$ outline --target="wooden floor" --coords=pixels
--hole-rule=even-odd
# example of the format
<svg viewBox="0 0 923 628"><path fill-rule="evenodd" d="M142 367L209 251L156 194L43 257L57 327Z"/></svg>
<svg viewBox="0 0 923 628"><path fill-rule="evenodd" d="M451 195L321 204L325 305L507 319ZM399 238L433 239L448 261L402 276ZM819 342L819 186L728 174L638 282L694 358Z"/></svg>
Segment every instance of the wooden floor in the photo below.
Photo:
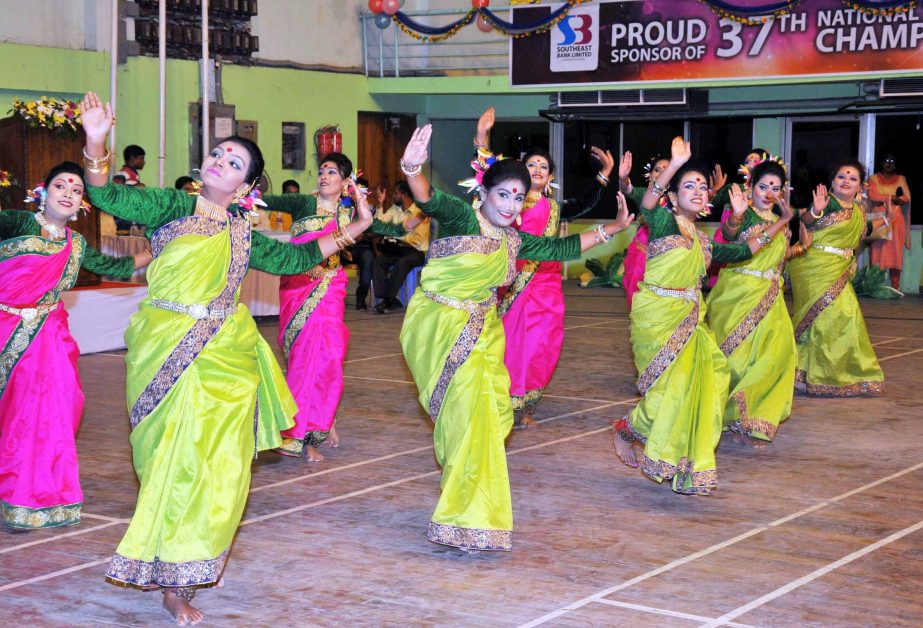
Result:
<svg viewBox="0 0 923 628"><path fill-rule="evenodd" d="M346 314L352 335L339 428L343 445L319 464L262 453L255 466L250 501L225 573L226 587L201 592L196 601L208 615L203 625L692 626L918 626L923 624L923 421L919 400L923 379L923 298L862 303L886 378L886 394L878 399L796 399L793 414L772 445L758 451L725 441L718 450L719 488L712 497L680 497L619 463L613 453L609 423L630 409L636 398L624 301L621 290L582 290L569 283L566 343L561 363L539 411L540 428L514 432L507 442L515 518L514 551L471 556L426 542L427 524L439 490L439 473L432 454L431 427L418 402L397 342L402 315ZM97 354L79 360L88 404L78 440L85 500L83 522L75 527L26 533L0 532L0 605L4 621L24 625L166 625L159 594L118 588L103 581L105 567L132 515L137 486L131 465L124 397L124 366L121 354ZM261 322L262 332L275 344L275 320Z"/></svg>

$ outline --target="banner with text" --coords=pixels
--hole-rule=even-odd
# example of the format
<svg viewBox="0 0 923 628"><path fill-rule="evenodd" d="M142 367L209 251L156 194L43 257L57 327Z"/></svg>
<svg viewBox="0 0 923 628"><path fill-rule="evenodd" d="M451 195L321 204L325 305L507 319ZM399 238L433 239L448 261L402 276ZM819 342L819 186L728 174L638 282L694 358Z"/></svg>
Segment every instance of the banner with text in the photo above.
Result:
<svg viewBox="0 0 923 628"><path fill-rule="evenodd" d="M840 0L803 0L791 13L751 26L718 17L703 2L667 0L605 1L577 6L548 33L510 40L510 79L513 86L569 85L573 84L660 81L721 81L731 79L760 80L774 78L904 72L923 69L923 9L919 8L892 15L871 15L848 7ZM513 7L513 23L530 24L556 7Z"/></svg>

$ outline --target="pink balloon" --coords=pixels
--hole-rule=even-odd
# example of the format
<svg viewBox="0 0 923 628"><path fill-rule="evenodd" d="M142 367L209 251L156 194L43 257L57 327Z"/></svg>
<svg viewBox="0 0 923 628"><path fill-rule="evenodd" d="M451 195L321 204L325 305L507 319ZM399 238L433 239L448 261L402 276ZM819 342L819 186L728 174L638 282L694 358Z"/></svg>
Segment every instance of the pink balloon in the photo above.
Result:
<svg viewBox="0 0 923 628"><path fill-rule="evenodd" d="M401 6L400 0L383 0L382 4L381 4L383 12L388 15L393 15L400 10Z"/></svg>
<svg viewBox="0 0 923 628"><path fill-rule="evenodd" d="M483 32L488 33L493 30L493 26L481 15L479 15L476 21L477 28Z"/></svg>

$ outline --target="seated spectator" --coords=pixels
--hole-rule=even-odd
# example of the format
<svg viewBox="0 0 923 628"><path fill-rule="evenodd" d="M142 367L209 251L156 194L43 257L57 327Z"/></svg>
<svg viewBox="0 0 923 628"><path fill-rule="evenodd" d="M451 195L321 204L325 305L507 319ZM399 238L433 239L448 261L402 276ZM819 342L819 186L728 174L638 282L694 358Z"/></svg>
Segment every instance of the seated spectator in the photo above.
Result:
<svg viewBox="0 0 923 628"><path fill-rule="evenodd" d="M372 271L376 294L382 300L375 308L376 313L386 314L402 308L403 304L396 298L401 287L410 271L424 264L430 240L430 217L425 217L414 229L400 239L382 238L377 247L379 255L375 258ZM413 202L413 198L409 187L405 181L397 181L393 192L394 204L387 212L380 212L378 216L379 220L402 224L405 220L423 214Z"/></svg>
<svg viewBox="0 0 923 628"><path fill-rule="evenodd" d="M177 178L174 185L175 189L181 189L189 193L195 192L195 181L192 177L186 176L182 176Z"/></svg>
<svg viewBox="0 0 923 628"><path fill-rule="evenodd" d="M300 184L294 180L290 179L283 182L282 187L282 193L300 193Z"/></svg>
<svg viewBox="0 0 923 628"><path fill-rule="evenodd" d="M345 249L344 254L346 259L356 264L358 269L358 283L355 296L356 300L355 306L357 310L368 310L367 300L372 278L372 267L375 256L374 243L378 238L367 231L362 234L355 244ZM358 186L368 188L368 181L360 176L357 180ZM382 201L379 187L378 199L380 205ZM372 199L370 194L370 204Z"/></svg>

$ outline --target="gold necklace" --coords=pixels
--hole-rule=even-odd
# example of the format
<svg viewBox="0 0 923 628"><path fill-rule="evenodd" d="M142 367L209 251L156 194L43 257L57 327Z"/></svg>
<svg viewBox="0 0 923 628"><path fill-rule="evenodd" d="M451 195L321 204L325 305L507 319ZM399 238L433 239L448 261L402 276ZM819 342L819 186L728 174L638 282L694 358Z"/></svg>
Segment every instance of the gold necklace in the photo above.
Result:
<svg viewBox="0 0 923 628"><path fill-rule="evenodd" d="M227 222L227 208L211 201L199 194L196 201L195 213L210 219L220 222Z"/></svg>
<svg viewBox="0 0 923 628"><path fill-rule="evenodd" d="M318 215L325 215L332 216L336 214L339 203L339 198L335 201L331 201L318 195L317 200L316 211Z"/></svg>
<svg viewBox="0 0 923 628"><path fill-rule="evenodd" d="M492 239L502 239L503 235L503 229L491 223L484 217L479 209L475 211L477 219L479 223L481 234Z"/></svg>
<svg viewBox="0 0 923 628"><path fill-rule="evenodd" d="M40 211L34 214L35 219L42 228L50 235L52 239L60 239L64 237L66 233L64 227L62 226L53 225L47 222L43 211Z"/></svg>
<svg viewBox="0 0 923 628"><path fill-rule="evenodd" d="M691 220L679 213L675 213L674 216L678 227L682 235L688 240L695 242L697 237L696 234L697 230L694 224Z"/></svg>
<svg viewBox="0 0 923 628"><path fill-rule="evenodd" d="M772 209L761 210L751 203L749 207L760 217L763 221L772 223L776 221L777 219L776 215L773 213Z"/></svg>

